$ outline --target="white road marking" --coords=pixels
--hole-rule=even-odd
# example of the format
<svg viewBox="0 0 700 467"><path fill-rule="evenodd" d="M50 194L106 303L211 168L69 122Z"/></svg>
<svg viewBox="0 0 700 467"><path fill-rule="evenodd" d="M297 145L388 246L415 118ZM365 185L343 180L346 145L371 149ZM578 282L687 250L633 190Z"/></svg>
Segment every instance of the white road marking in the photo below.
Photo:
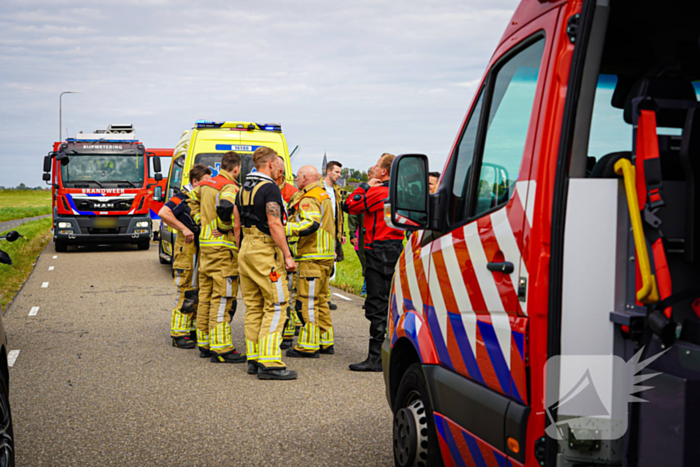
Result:
<svg viewBox="0 0 700 467"><path fill-rule="evenodd" d="M54 266L51 266L47 269L50 271L54 270Z"/></svg>
<svg viewBox="0 0 700 467"><path fill-rule="evenodd" d="M41 288L48 288L49 284L49 282L43 282L41 286Z"/></svg>
<svg viewBox="0 0 700 467"><path fill-rule="evenodd" d="M345 296L338 293L331 293L334 295L340 298L348 301L352 301L353 300Z"/></svg>
<svg viewBox="0 0 700 467"><path fill-rule="evenodd" d="M57 259L57 255L55 255L54 254L53 259Z"/></svg>
<svg viewBox="0 0 700 467"><path fill-rule="evenodd" d="M38 306L34 306L36 307L32 307L30 311L28 316L36 316L38 314L39 308Z"/></svg>
<svg viewBox="0 0 700 467"><path fill-rule="evenodd" d="M7 358L8 360L8 367L12 367L17 359L20 352L20 350L11 350L8 354Z"/></svg>

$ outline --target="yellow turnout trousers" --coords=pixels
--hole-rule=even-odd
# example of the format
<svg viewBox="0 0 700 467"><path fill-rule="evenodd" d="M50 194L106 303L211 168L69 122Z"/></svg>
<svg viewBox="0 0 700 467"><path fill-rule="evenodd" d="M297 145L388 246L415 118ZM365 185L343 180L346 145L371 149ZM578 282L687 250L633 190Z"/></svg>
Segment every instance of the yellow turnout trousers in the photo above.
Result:
<svg viewBox="0 0 700 467"><path fill-rule="evenodd" d="M202 246L199 273L199 303L197 311L197 341L199 348L208 349L218 354L223 354L235 350L232 340L230 322L235 311L238 288L238 260L236 252L228 248L211 248Z"/></svg>
<svg viewBox="0 0 700 467"><path fill-rule="evenodd" d="M311 353L323 348L333 345L333 331L328 299L329 281L331 270L333 266L333 259L313 261L300 261L298 269L298 283L296 309L301 316L302 327L295 347L297 351Z"/></svg>
<svg viewBox="0 0 700 467"><path fill-rule="evenodd" d="M189 336L191 331L195 329L194 324L197 306L196 299L196 292L198 284L197 276L198 258L198 250L194 243L187 245L183 241L176 244L175 259L173 267L174 271L174 284L177 289L177 295L175 304L171 312L171 337L175 338L180 337ZM195 302L193 306L194 312L183 313L182 310L186 299Z"/></svg>
<svg viewBox="0 0 700 467"><path fill-rule="evenodd" d="M297 291L297 272L292 273L288 273L288 283L289 297L287 311L287 319L284 326L283 335L283 340L293 340L296 332L296 327L301 325L295 306L295 302Z"/></svg>
<svg viewBox="0 0 700 467"><path fill-rule="evenodd" d="M283 255L270 235L266 235L255 227L248 228L242 227L243 235L239 267L242 292L246 308L245 317L245 332L248 360L256 361L262 366L268 368L286 368L281 359L280 345L286 316L286 305L288 300L287 279Z"/></svg>

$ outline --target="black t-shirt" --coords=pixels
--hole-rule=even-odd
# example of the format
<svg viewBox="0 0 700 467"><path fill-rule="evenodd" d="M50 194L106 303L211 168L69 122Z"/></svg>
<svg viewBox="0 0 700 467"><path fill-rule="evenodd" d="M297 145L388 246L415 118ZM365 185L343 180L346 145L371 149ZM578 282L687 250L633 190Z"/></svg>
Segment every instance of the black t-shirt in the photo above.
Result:
<svg viewBox="0 0 700 467"><path fill-rule="evenodd" d="M198 228L191 216L191 212L187 203L188 195L183 192L178 192L169 200L165 204L165 206L171 209L175 217L194 233L197 233Z"/></svg>
<svg viewBox="0 0 700 467"><path fill-rule="evenodd" d="M261 181L257 183L264 183L257 191L253 200L252 216L247 216L243 215L245 209L241 207L242 195L244 190L248 190L252 191L254 187L253 182L255 179L249 175L248 179L241 190L236 197L236 205L238 209L243 227L250 227L254 225L265 234L270 235L267 219L266 204L272 202L279 204L280 210L281 220L285 218L285 213L283 201L280 189L274 182L269 181L265 182Z"/></svg>

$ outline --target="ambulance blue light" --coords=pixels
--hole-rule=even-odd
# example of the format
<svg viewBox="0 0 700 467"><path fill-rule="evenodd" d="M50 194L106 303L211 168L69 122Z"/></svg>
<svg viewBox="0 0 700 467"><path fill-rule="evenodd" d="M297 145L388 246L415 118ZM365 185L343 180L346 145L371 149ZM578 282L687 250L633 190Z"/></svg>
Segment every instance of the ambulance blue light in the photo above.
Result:
<svg viewBox="0 0 700 467"><path fill-rule="evenodd" d="M203 120L197 120L196 123L196 127L199 128L219 128L225 123L223 122L218 122Z"/></svg>
<svg viewBox="0 0 700 467"><path fill-rule="evenodd" d="M267 124L258 124L258 125L262 130L269 131L282 131L281 128L281 124L269 123Z"/></svg>

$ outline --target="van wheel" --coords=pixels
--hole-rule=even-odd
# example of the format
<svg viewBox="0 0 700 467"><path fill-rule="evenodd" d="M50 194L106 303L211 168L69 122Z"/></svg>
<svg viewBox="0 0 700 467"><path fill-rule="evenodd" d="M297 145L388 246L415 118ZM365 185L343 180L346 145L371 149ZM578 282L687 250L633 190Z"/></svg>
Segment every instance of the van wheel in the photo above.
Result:
<svg viewBox="0 0 700 467"><path fill-rule="evenodd" d="M148 250L150 247L150 237L149 239L142 241L138 242L138 249L141 250Z"/></svg>
<svg viewBox="0 0 700 467"><path fill-rule="evenodd" d="M443 465L435 427L433 412L424 376L420 363L415 363L408 368L400 382L393 409L394 414L393 427L393 445L395 465L399 467L417 466L422 467Z"/></svg>
<svg viewBox="0 0 700 467"><path fill-rule="evenodd" d="M56 253L57 252L66 252L67 250L67 245L66 243L62 241L56 240L54 243Z"/></svg>
<svg viewBox="0 0 700 467"><path fill-rule="evenodd" d="M170 264L170 260L169 262L168 260L163 258L162 238L159 242L159 252L158 250L159 256L159 260L160 264Z"/></svg>

